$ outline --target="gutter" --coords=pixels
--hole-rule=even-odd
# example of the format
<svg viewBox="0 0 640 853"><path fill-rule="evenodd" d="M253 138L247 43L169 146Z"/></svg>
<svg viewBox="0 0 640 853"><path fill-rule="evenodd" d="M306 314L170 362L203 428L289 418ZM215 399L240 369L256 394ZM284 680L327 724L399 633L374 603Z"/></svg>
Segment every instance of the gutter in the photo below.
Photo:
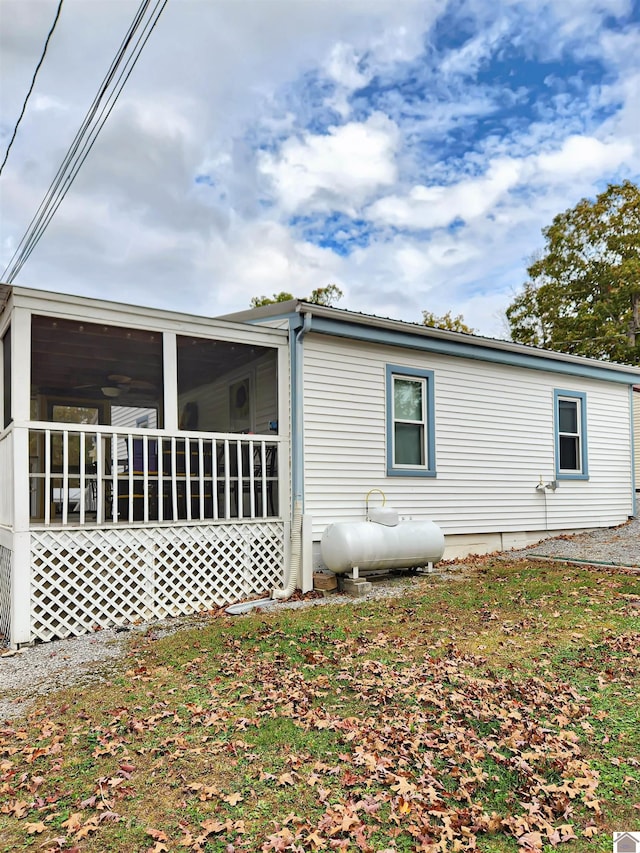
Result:
<svg viewBox="0 0 640 853"><path fill-rule="evenodd" d="M639 368L635 365L628 365L560 352L540 347L535 347L495 338L434 328L411 322L365 314L345 309L300 302L296 310L302 313L312 311L315 317L340 323L366 326L392 332L399 332L411 336L456 344L465 344L470 347L482 348L516 354L527 355L533 358L585 366L592 366L629 374L629 383L637 383Z"/></svg>
<svg viewBox="0 0 640 853"><path fill-rule="evenodd" d="M245 311L228 314L218 318L260 325L264 321L289 318L290 325L295 321L295 315L313 314L315 332L375 343L383 343L425 351L560 373L627 384L637 384L640 371L637 366L620 364L529 346L494 338L427 327L421 324L370 315L355 311L308 303L297 299Z"/></svg>
<svg viewBox="0 0 640 853"><path fill-rule="evenodd" d="M286 587L272 590L272 598L276 600L287 600L301 584L302 552L302 520L304 504L304 408L303 339L311 329L312 315L307 311L303 316L302 326L297 328L291 350L292 390L292 490L291 554L288 581Z"/></svg>
<svg viewBox="0 0 640 853"><path fill-rule="evenodd" d="M303 358L303 339L311 329L312 321L312 312L304 312L302 316L303 320L302 326L296 330L293 346L291 352L292 386L292 496L294 505L298 502L303 510L304 506L304 381Z"/></svg>

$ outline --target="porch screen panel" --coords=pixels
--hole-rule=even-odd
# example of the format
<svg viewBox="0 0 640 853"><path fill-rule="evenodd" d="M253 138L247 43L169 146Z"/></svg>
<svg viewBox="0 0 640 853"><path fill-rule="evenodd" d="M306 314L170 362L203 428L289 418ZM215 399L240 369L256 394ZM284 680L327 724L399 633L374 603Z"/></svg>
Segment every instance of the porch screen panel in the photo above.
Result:
<svg viewBox="0 0 640 853"><path fill-rule="evenodd" d="M188 432L251 433L264 434L277 431L278 404L277 395L277 351L272 348L237 342L232 342L177 335L178 429Z"/></svg>
<svg viewBox="0 0 640 853"><path fill-rule="evenodd" d="M136 426L135 417L145 415L161 429L163 425L163 345L161 332L55 317L32 315L31 396L39 401L39 419L75 423L88 421L77 420L77 413L85 409L96 410L98 424L124 426L118 419L123 411L134 421L127 425Z"/></svg>

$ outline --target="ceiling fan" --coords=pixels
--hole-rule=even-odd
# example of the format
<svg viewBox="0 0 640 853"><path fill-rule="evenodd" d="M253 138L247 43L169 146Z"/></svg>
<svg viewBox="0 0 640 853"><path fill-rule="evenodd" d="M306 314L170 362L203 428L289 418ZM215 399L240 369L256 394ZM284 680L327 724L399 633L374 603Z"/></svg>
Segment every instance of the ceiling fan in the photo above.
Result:
<svg viewBox="0 0 640 853"><path fill-rule="evenodd" d="M145 380L137 380L122 374L110 374L106 377L105 384L101 385L93 383L75 386L73 390L80 390L92 388L99 388L103 395L108 398L114 399L127 394L132 391L151 391L155 390L155 385Z"/></svg>

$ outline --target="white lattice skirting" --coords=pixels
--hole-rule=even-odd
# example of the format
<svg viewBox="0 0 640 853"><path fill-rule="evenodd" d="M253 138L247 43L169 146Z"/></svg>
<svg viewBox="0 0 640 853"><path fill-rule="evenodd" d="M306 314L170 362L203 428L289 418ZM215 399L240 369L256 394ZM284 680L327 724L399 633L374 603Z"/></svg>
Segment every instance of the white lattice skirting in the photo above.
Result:
<svg viewBox="0 0 640 853"><path fill-rule="evenodd" d="M4 546L0 546L0 646L9 644L10 638L11 612L11 573L12 551Z"/></svg>
<svg viewBox="0 0 640 853"><path fill-rule="evenodd" d="M284 527L281 521L251 521L238 523L117 529L105 528L31 531L31 640L48 640L92 632L98 628L192 613L242 599L282 584L284 571Z"/></svg>

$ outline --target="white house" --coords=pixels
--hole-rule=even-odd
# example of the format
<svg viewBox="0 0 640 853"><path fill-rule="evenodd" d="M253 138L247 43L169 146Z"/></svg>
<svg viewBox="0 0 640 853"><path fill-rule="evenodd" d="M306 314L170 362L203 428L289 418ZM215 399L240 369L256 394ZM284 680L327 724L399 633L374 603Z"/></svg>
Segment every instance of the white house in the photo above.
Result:
<svg viewBox="0 0 640 853"><path fill-rule="evenodd" d="M632 386L640 381L640 370L294 301L214 319L0 285L0 636L13 645L89 632L101 627L197 611L264 593L285 597L297 586L309 590L323 532L331 522L364 520L367 500L384 497L405 519L434 521L446 533L446 557L506 549L565 531L620 524L635 513Z"/></svg>
<svg viewBox="0 0 640 853"><path fill-rule="evenodd" d="M328 523L364 519L366 493L378 488L404 518L433 520L446 534L445 558L519 547L562 532L621 524L635 514L632 426L632 388L640 373L639 369L300 302L295 300L229 316L235 320L290 330L292 354L292 408L293 488L312 523L315 563L319 560L318 544Z"/></svg>
<svg viewBox="0 0 640 853"><path fill-rule="evenodd" d="M633 445L634 451L634 473L636 497L637 502L640 498L637 496L640 491L640 385L634 386L632 397L633 407L633 425L634 441Z"/></svg>

